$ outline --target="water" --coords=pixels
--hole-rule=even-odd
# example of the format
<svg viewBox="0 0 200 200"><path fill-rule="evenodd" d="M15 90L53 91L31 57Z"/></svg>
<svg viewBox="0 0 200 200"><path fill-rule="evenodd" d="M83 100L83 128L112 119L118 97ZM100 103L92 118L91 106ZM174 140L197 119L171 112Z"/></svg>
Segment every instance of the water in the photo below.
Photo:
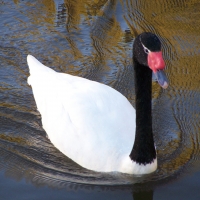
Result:
<svg viewBox="0 0 200 200"><path fill-rule="evenodd" d="M170 0L161 4L158 0L152 1L136 0L124 1L95 1L85 0L80 2L76 1L46 0L38 1L0 0L0 126L0 175L1 179L0 188L0 196L4 199L40 199L44 196L49 199L84 198L95 199L187 199L190 194L191 199L200 199L200 159L199 144L200 136L199 132L200 110L200 69L198 65L200 61L199 11L200 5L198 0ZM155 173L141 177L111 173L96 173L82 168L55 149L46 136L41 124L41 120L34 101L31 90L26 81L29 74L26 59L27 54L31 54L47 65L58 71L88 78L109 85L124 94L134 106L135 100L132 61L132 45L134 41L135 35L144 31L150 31L156 33L162 41L164 58L167 64L166 73L170 81L170 86L167 90L163 90L153 81L153 127L158 156L158 169Z"/></svg>

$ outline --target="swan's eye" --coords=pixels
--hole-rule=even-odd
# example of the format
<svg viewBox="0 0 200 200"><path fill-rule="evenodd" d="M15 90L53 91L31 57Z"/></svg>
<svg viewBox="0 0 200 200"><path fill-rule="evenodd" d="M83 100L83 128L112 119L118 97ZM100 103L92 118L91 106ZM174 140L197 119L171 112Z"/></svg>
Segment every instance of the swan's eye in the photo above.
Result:
<svg viewBox="0 0 200 200"><path fill-rule="evenodd" d="M149 49L144 46L142 42L141 43L142 45L145 53L148 54L151 52Z"/></svg>
<svg viewBox="0 0 200 200"><path fill-rule="evenodd" d="M147 54L151 53L150 52L150 50L143 46L144 48L144 52Z"/></svg>

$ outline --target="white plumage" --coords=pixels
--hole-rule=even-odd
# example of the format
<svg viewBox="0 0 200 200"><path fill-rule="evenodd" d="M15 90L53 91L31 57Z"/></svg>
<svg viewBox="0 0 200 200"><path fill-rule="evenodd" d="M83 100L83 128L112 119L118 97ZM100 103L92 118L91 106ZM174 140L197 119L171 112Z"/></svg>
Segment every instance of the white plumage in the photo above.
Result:
<svg viewBox="0 0 200 200"><path fill-rule="evenodd" d="M147 165L140 165L132 161L129 156L134 143L135 135L135 110L126 98L117 91L106 85L79 77L57 72L45 66L32 56L30 54L27 59L30 70L30 76L27 81L32 87L34 96L38 109L41 114L43 127L47 133L52 143L64 154L85 168L96 171L106 172L117 171L125 173L134 174L150 173L156 169L157 165L157 161Z"/></svg>

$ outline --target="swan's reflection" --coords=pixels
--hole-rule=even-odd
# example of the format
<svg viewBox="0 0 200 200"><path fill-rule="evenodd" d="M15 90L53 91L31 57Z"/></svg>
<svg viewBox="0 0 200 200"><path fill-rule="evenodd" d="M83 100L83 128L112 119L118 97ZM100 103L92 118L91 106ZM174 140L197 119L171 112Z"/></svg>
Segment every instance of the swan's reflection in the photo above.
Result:
<svg viewBox="0 0 200 200"><path fill-rule="evenodd" d="M133 200L153 200L153 191L149 190L151 191L145 191L133 192Z"/></svg>

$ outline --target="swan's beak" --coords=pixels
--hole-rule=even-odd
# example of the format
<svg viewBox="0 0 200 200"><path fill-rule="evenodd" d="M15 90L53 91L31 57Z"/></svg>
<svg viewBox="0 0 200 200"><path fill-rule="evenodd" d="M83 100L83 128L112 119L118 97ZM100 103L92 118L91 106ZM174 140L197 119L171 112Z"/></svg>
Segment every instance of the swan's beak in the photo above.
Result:
<svg viewBox="0 0 200 200"><path fill-rule="evenodd" d="M168 87L169 83L168 79L167 79L166 75L163 70L158 70L155 72L154 73L159 84L162 88L166 89Z"/></svg>
<svg viewBox="0 0 200 200"><path fill-rule="evenodd" d="M163 87L165 90L168 86L169 82L163 70L164 70L165 66L165 63L162 56L162 52L161 51L159 52L149 52L148 57L148 64L150 68L151 68L155 75L157 80L161 87Z"/></svg>

